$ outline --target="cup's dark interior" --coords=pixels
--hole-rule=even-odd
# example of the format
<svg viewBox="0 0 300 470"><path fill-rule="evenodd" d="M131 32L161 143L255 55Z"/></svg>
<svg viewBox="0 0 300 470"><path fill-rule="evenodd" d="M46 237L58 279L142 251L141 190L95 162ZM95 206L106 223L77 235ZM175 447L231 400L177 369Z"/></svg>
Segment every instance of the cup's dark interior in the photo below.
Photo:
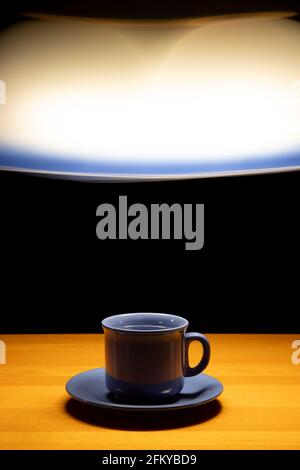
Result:
<svg viewBox="0 0 300 470"><path fill-rule="evenodd" d="M107 328L112 329L126 331L134 331L138 332L147 331L156 331L183 328L188 326L187 320L182 317L174 315L159 313L131 313L127 314L123 314L109 317L103 320L102 325Z"/></svg>

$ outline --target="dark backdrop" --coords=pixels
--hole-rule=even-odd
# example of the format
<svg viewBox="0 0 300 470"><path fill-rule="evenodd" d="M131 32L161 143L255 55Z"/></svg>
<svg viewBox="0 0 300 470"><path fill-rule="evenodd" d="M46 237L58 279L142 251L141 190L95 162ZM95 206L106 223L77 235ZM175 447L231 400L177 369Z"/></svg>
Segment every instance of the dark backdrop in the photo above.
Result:
<svg viewBox="0 0 300 470"><path fill-rule="evenodd" d="M110 314L135 311L171 312L186 316L195 328L208 332L300 332L299 303L299 193L300 173L292 173L152 183L88 183L50 179L26 175L2 172L0 177L1 223L1 263L0 332L99 332L101 318ZM119 195L127 195L129 204L139 202L148 205L156 202L205 203L205 245L201 251L185 251L183 241L149 240L112 240L100 241L96 236L96 207L103 202L117 204Z"/></svg>

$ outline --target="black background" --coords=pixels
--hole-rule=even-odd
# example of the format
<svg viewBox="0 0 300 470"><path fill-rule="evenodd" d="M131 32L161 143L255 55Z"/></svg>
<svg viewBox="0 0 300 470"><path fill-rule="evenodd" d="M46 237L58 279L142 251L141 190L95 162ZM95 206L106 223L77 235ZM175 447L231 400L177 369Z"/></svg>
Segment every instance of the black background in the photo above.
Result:
<svg viewBox="0 0 300 470"><path fill-rule="evenodd" d="M183 1L175 0L42 0L6 0L1 7L1 17L4 13L4 8L10 15L16 12L35 12L87 17L140 18L171 18L194 17L210 15L243 13L247 12L276 11L299 11L299 0L187 0Z"/></svg>
<svg viewBox="0 0 300 470"><path fill-rule="evenodd" d="M195 328L208 332L299 332L299 194L300 172L291 173L152 183L88 183L59 180L2 172L0 176L1 223L1 332L77 332L100 331L100 319L109 314L136 311L171 312L186 316ZM107 202L117 205L119 195L127 195L129 204L139 202L148 205L156 202L205 203L205 245L201 251L185 251L183 241L153 240L99 240L96 236L96 208L100 203Z"/></svg>
<svg viewBox="0 0 300 470"><path fill-rule="evenodd" d="M26 175L3 172L0 174L1 258L0 332L100 332L100 319L109 314L136 311L170 312L186 316L193 327L204 332L300 332L299 295L299 194L300 172L290 173L154 183L88 183L50 179ZM101 241L96 238L96 207L104 202L117 204L119 195L127 195L130 203L199 203L205 203L205 246L200 252L185 251L182 241L115 240ZM242 2L226 2L228 8L235 7ZM2 13L1 22L7 22L9 15L5 18Z"/></svg>

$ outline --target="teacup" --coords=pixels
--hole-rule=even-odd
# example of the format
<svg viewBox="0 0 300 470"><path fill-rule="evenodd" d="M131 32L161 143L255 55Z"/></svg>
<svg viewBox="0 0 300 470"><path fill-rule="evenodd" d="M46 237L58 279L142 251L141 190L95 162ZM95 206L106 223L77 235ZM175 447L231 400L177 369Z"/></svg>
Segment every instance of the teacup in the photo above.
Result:
<svg viewBox="0 0 300 470"><path fill-rule="evenodd" d="M187 333L188 322L184 317L162 313L128 313L108 317L101 321L105 336L105 351L106 385L108 390L117 397L125 397L135 399L157 400L176 396L183 388L185 377L190 377L199 374L207 367L210 357L210 345L208 339L200 333ZM199 363L194 367L189 367L188 351L191 341L199 341L203 348L203 354Z"/></svg>

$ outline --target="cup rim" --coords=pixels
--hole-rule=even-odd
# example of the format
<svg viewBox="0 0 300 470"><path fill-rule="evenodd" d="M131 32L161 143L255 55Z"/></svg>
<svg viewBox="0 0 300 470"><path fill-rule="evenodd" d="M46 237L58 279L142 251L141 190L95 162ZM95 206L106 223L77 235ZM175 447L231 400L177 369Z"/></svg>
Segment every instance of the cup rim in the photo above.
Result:
<svg viewBox="0 0 300 470"><path fill-rule="evenodd" d="M165 313L149 312L133 312L131 313L127 313L112 315L104 318L101 322L102 327L114 331L116 331L128 334L130 333L151 334L164 334L172 331L181 330L187 328L189 324L188 320L185 318L177 315ZM138 315L142 315L148 316L152 315L158 316L165 317L172 317L182 323L178 325L173 327L166 327L160 330L155 329L151 330L152 329L145 330L137 328L129 329L124 328L121 326L115 326L108 323L117 317L121 317L125 318L132 317Z"/></svg>

